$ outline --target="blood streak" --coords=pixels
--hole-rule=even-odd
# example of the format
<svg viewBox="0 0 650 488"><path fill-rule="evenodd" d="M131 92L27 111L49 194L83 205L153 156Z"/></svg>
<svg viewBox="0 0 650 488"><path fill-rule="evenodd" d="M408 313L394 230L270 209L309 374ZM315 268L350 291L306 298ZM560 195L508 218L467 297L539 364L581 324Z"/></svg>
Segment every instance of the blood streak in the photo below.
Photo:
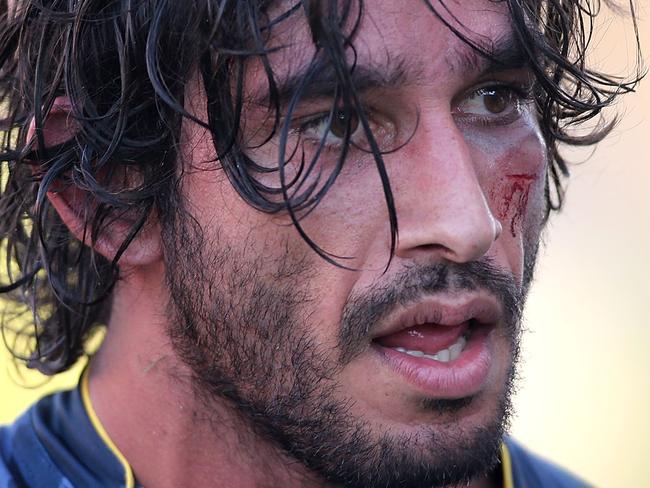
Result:
<svg viewBox="0 0 650 488"><path fill-rule="evenodd" d="M499 219L504 222L508 215L512 215L510 222L510 228L512 236L515 237L515 230L518 224L522 223L528 204L531 183L537 178L533 175L527 174L510 174L505 176L508 181L508 187L503 196L499 210ZM513 203L515 207L514 213L512 211Z"/></svg>

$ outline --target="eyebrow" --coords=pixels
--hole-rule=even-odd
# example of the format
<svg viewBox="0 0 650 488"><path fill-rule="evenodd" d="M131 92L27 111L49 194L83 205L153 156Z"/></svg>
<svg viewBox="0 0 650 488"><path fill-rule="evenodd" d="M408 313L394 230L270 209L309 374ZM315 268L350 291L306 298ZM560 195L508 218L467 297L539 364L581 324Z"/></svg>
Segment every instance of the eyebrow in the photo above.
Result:
<svg viewBox="0 0 650 488"><path fill-rule="evenodd" d="M457 74L465 74L480 77L495 72L526 68L530 63L530 59L519 41L510 36L503 36L489 43L489 46L477 45L482 52L463 41L464 48L455 48L450 55L446 56L445 61L451 71Z"/></svg>
<svg viewBox="0 0 650 488"><path fill-rule="evenodd" d="M529 58L518 42L508 36L492 41L489 46L479 46L483 53L463 42L461 46L455 48L446 55L444 61L453 74L470 78L477 78L496 72L525 68L530 62ZM356 64L350 74L351 81L358 92L362 93L373 90L392 88L404 85L422 82L424 78L422 70L401 56L392 55L384 64ZM338 81L337 72L331 64L317 66L302 90L301 100L314 100L332 97ZM276 80L279 105L287 104L304 82L305 78L308 74L311 66L307 65L283 78ZM269 105L269 92L252 97L258 104Z"/></svg>
<svg viewBox="0 0 650 488"><path fill-rule="evenodd" d="M350 74L350 79L356 90L361 93L374 89L395 87L406 83L414 74L412 69L406 68L406 61L400 57L392 57L386 63L379 65L369 64L371 65L356 64ZM308 100L332 97L339 79L335 69L331 64L323 64L314 68L315 71L302 89L301 99ZM276 80L277 93L280 105L288 103L304 82L309 73L310 67L306 66L285 77ZM259 104L269 104L269 92L253 97Z"/></svg>

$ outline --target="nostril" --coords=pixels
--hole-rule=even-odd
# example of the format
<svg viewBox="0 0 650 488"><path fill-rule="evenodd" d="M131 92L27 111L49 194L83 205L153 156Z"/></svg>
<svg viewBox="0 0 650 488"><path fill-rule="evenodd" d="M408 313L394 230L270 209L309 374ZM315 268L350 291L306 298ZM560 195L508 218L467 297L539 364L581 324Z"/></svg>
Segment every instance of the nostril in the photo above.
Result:
<svg viewBox="0 0 650 488"><path fill-rule="evenodd" d="M450 249L445 246L441 244L429 243L431 244L424 244L417 246L417 250L418 249L422 251L429 252L446 253L450 252Z"/></svg>

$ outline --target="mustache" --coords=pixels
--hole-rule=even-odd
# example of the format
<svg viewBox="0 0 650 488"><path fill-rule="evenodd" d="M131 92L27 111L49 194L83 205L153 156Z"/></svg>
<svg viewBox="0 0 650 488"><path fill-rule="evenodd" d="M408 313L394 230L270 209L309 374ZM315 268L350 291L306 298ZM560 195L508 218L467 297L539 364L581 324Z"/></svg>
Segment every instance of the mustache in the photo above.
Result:
<svg viewBox="0 0 650 488"><path fill-rule="evenodd" d="M480 261L465 263L436 263L424 265L409 264L388 282L375 284L361 294L351 296L344 307L342 317L339 340L342 353L341 363L346 364L367 347L369 336L374 326L379 323L397 307L411 305L424 297L444 293L454 293L466 291L486 291L495 297L502 306L507 334L515 340L525 301L526 288L519 285L513 275L493 265L489 259L485 258Z"/></svg>

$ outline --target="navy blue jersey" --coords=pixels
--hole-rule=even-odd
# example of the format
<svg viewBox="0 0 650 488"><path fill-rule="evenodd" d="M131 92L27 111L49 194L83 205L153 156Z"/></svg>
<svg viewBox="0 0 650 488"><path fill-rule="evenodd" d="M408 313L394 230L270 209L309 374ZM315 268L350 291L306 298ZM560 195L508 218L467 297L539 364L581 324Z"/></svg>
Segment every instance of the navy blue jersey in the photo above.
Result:
<svg viewBox="0 0 650 488"><path fill-rule="evenodd" d="M83 375L82 380L77 388L57 393L43 398L32 406L11 425L0 428L0 488L33 488L104 487L108 488L135 487L132 471L125 459L106 434L92 407L88 393L87 375Z"/></svg>
<svg viewBox="0 0 650 488"><path fill-rule="evenodd" d="M31 407L11 425L0 428L0 488L81 488L98 487L115 488L120 487L133 488L139 486L127 461L112 442L94 413L88 393L87 377L85 374L78 388L53 394L42 399ZM510 438L506 438L502 447L501 461L503 488L533 488L542 487L565 488L581 488L589 486L550 463L530 453Z"/></svg>

